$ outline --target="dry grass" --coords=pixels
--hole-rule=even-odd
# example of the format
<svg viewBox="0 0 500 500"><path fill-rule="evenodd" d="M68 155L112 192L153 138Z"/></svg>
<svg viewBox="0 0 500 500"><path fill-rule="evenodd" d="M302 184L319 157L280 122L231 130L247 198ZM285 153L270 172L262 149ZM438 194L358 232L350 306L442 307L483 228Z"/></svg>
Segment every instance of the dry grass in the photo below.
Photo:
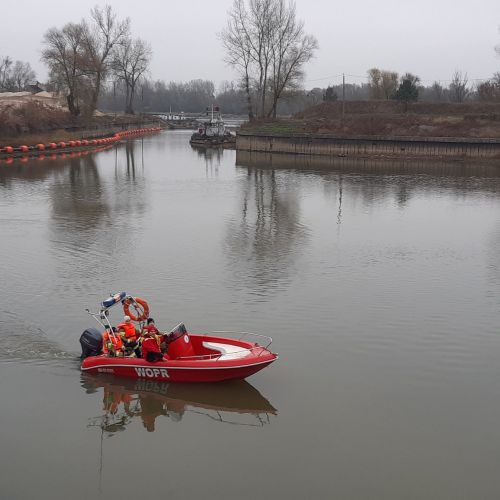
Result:
<svg viewBox="0 0 500 500"><path fill-rule="evenodd" d="M65 128L73 125L75 121L71 115L63 109L46 106L38 102L29 102L20 106L6 105L0 107L0 137L15 137L23 133L34 133L56 129Z"/></svg>
<svg viewBox="0 0 500 500"><path fill-rule="evenodd" d="M342 102L322 103L297 114L293 120L277 120L273 124L268 121L248 125L246 129L272 133L273 128L279 133L286 133L285 129L308 133L348 136L378 136L389 137L406 136L429 137L449 137L500 138L500 104L471 102L458 104L450 103L414 103L407 106L394 101L346 101L345 106L345 114L342 120Z"/></svg>
<svg viewBox="0 0 500 500"><path fill-rule="evenodd" d="M57 142L103 135L126 125L141 125L141 116L122 116L106 115L92 118L74 117L67 111L61 108L50 107L38 102L29 102L21 106L7 105L0 106L0 148L7 146L33 145L39 143ZM151 119L146 117L143 123L150 123Z"/></svg>

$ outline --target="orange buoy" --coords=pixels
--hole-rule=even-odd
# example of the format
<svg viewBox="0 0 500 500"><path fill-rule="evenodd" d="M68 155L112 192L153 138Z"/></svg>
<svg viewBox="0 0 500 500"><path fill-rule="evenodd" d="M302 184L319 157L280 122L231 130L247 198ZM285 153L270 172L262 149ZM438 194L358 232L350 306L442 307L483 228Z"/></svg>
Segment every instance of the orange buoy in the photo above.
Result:
<svg viewBox="0 0 500 500"><path fill-rule="evenodd" d="M81 145L83 146L87 146L89 143L89 141L84 139L84 140L81 141Z"/></svg>
<svg viewBox="0 0 500 500"><path fill-rule="evenodd" d="M21 145L19 149L20 149L21 152L27 152L29 151L29 147L25 145Z"/></svg>
<svg viewBox="0 0 500 500"><path fill-rule="evenodd" d="M82 142L80 140L76 140L75 142L75 146L79 147L80 145L81 147Z"/></svg>
<svg viewBox="0 0 500 500"><path fill-rule="evenodd" d="M67 147L66 146L66 143L62 141L58 143L58 147L63 148Z"/></svg>
<svg viewBox="0 0 500 500"><path fill-rule="evenodd" d="M13 153L14 149L12 146L6 146L4 149L5 153L9 154Z"/></svg>
<svg viewBox="0 0 500 500"><path fill-rule="evenodd" d="M45 145L40 143L35 146L39 151L44 151L45 149Z"/></svg>
<svg viewBox="0 0 500 500"><path fill-rule="evenodd" d="M72 141L72 140L68 142L68 146L70 147L74 147L75 145L75 141Z"/></svg>
<svg viewBox="0 0 500 500"><path fill-rule="evenodd" d="M52 142L48 144L48 146L50 149L54 149L57 148L57 144L53 142Z"/></svg>

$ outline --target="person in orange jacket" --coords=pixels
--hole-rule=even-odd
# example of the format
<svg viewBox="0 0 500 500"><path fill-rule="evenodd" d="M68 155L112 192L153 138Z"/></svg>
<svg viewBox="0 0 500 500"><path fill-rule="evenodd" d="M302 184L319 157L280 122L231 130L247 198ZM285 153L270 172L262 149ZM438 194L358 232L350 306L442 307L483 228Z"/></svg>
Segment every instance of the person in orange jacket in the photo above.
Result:
<svg viewBox="0 0 500 500"><path fill-rule="evenodd" d="M107 328L103 334L103 345L102 349L104 354L111 356L123 356L123 343L115 327L114 326L112 332Z"/></svg>
<svg viewBox="0 0 500 500"><path fill-rule="evenodd" d="M125 352L131 354L133 351L137 357L141 354L138 345L138 333L136 329L129 316L124 316L124 321L117 326L118 333L122 341Z"/></svg>
<svg viewBox="0 0 500 500"><path fill-rule="evenodd" d="M130 342L134 342L137 341L138 333L130 317L126 315L123 322L116 326L118 330L123 330L125 339Z"/></svg>

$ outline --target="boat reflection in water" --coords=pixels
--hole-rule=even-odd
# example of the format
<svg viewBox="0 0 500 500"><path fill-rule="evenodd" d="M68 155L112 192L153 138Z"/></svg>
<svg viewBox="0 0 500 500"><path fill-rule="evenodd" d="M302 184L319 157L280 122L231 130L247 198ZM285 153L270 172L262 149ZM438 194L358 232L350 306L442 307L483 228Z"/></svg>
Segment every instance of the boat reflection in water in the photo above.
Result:
<svg viewBox="0 0 500 500"><path fill-rule="evenodd" d="M175 422L180 422L185 414L189 412L205 416L214 420L235 425L262 426L270 422L270 415L277 415L277 410L254 387L244 380L238 380L212 384L173 384L142 379L122 380L103 375L82 374L82 385L88 393L94 393L103 389L103 415L91 419L90 426L97 426L110 435L116 432L125 430L127 425L134 419L140 419L148 432L154 432L157 417L166 417Z"/></svg>

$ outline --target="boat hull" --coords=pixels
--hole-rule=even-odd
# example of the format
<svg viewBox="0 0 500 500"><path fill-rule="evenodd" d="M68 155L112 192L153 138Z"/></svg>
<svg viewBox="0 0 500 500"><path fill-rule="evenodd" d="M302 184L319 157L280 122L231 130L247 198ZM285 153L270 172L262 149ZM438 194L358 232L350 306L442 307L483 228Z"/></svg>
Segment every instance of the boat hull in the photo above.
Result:
<svg viewBox="0 0 500 500"><path fill-rule="evenodd" d="M216 382L235 379L244 379L258 372L276 360L278 356L263 347L250 343L238 341L234 343L227 344L228 340L215 337L207 337L203 336L202 339L220 345L222 343L248 351L244 356L228 355L180 359L166 359L162 361L152 363L143 359L123 357L110 357L105 355L91 356L84 359L81 366L82 371L94 374L108 374L123 377L154 380L161 382Z"/></svg>

